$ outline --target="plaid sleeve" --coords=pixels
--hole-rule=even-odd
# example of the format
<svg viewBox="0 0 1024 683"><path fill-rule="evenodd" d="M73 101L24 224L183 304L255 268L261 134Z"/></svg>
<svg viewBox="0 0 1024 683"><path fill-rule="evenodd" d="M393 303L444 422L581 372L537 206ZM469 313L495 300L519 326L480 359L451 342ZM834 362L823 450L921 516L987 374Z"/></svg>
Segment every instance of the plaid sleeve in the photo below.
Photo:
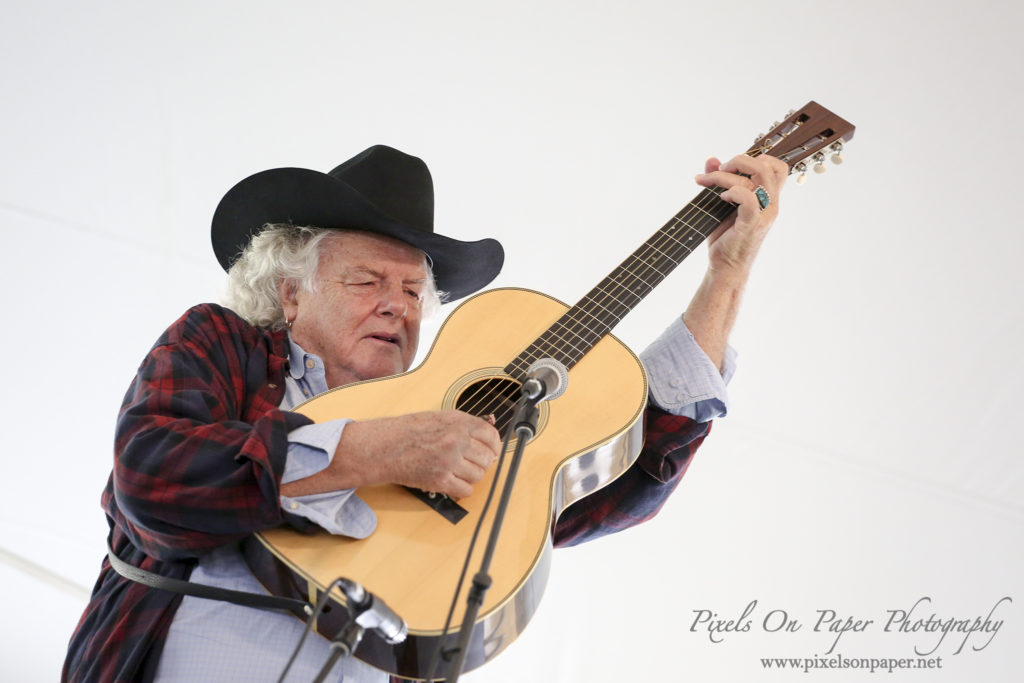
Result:
<svg viewBox="0 0 1024 683"><path fill-rule="evenodd" d="M190 310L164 333L143 362L124 399L116 428L115 465L102 498L110 527L110 542L115 553L128 563L172 578L187 579L199 553L286 520L294 525L309 524L280 511L277 486L284 468L288 431L310 422L306 417L276 409L284 393L283 377L286 355L283 337L257 330L226 309L205 303ZM92 596L71 639L62 676L62 681L151 681L180 595L148 588L120 577L105 558Z"/></svg>
<svg viewBox="0 0 1024 683"><path fill-rule="evenodd" d="M644 446L635 463L621 476L606 486L571 505L558 517L554 533L555 546L567 547L617 532L650 519L658 512L684 475L696 451L710 430L711 422L697 422L687 417L673 415L650 405L645 414L645 435Z"/></svg>
<svg viewBox="0 0 1024 683"><path fill-rule="evenodd" d="M191 557L282 522L278 489L287 450L287 432L309 422L305 417L279 410L268 399L266 385L283 378L283 367L267 369L277 361L267 345L232 318L205 307L192 310L160 339L142 364L126 396L117 422L112 498L104 501L136 547L160 561Z"/></svg>

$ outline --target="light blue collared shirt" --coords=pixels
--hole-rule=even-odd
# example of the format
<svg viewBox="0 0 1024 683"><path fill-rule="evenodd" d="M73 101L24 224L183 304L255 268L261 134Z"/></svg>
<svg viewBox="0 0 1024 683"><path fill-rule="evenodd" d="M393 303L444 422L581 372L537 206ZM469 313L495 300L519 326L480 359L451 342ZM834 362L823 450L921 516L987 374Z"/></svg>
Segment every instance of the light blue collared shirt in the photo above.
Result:
<svg viewBox="0 0 1024 683"><path fill-rule="evenodd" d="M376 527L376 516L372 509L356 496L353 489L290 498L281 495L282 508L309 519L331 533L356 538L366 538ZM294 481L316 474L327 467L332 460L345 427L351 420L337 419L298 428L289 433L289 448L282 483ZM285 395L280 407L288 410L315 396L328 390L323 361L316 355L307 353L294 341L290 340L289 371L286 376Z"/></svg>
<svg viewBox="0 0 1024 683"><path fill-rule="evenodd" d="M270 681L278 679L305 626L293 616L185 595L172 623L156 675L157 682L232 681ZM663 410L704 422L725 415L729 405L726 384L734 373L736 353L728 348L720 371L701 350L680 318L640 355L649 376L651 400ZM350 490L291 498L281 496L282 508L308 518L333 533L363 538L374 530L376 514ZM302 478L328 467L348 420L339 419L298 428L289 433L289 450L282 484ZM236 545L222 547L201 558L191 577L191 581L236 590L267 594L246 565ZM328 389L322 360L290 343L290 370L286 377L286 393L280 407L287 410ZM311 633L291 669L288 681L313 681L330 655L328 640ZM386 683L389 676L353 658L337 662L328 680L344 683Z"/></svg>

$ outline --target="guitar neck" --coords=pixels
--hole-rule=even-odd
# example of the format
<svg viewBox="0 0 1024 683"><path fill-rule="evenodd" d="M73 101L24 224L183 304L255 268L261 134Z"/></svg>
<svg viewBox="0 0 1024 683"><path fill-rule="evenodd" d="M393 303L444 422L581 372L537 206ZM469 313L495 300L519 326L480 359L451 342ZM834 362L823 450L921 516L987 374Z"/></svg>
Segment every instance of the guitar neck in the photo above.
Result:
<svg viewBox="0 0 1024 683"><path fill-rule="evenodd" d="M530 366L539 358L554 358L570 369L648 294L659 284L728 217L736 210L735 205L718 198L722 188L704 189L690 202L638 248L508 365L504 371L513 378L524 379Z"/></svg>
<svg viewBox="0 0 1024 683"><path fill-rule="evenodd" d="M524 381L530 366L539 359L551 357L570 369L728 217L736 210L736 206L719 198L722 188L706 188L644 243L544 333L503 369L512 378ZM791 111L782 122L776 122L767 134L759 137L747 151L748 155L770 154L786 162L791 171L800 172L798 183L803 181L808 169L807 162L813 160L815 172L823 172L826 152L831 153L834 163L841 163L843 143L852 139L855 128L849 123L813 101L796 111Z"/></svg>

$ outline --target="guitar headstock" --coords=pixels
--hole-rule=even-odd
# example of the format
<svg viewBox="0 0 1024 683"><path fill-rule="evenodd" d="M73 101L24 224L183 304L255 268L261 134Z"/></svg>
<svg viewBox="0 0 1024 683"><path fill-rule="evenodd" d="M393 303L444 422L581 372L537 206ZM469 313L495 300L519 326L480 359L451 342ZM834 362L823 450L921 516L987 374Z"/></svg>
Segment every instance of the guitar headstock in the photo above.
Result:
<svg viewBox="0 0 1024 683"><path fill-rule="evenodd" d="M808 161L813 162L814 171L821 174L826 170L825 161L827 153L831 152L831 161L837 165L843 162L842 152L845 143L852 139L856 127L815 102L811 101L799 110L790 112L782 122L776 122L767 134L759 136L747 154L753 156L769 154L786 162L790 168L790 173L799 172L798 185L804 182L808 168Z"/></svg>

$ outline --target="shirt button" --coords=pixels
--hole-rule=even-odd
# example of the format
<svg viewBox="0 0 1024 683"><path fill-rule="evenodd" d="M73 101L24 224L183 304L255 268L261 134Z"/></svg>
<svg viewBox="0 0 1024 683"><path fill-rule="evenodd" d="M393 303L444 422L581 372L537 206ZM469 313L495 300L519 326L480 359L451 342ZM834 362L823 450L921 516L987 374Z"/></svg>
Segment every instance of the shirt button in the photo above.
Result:
<svg viewBox="0 0 1024 683"><path fill-rule="evenodd" d="M289 504L289 509L294 510L298 509L299 505L298 503L294 501L290 501Z"/></svg>
<svg viewBox="0 0 1024 683"><path fill-rule="evenodd" d="M678 378L674 378L670 381L670 385L673 387L679 387L682 381Z"/></svg>
<svg viewBox="0 0 1024 683"><path fill-rule="evenodd" d="M307 369L311 369L315 368L315 361L311 359L307 359L305 363Z"/></svg>

